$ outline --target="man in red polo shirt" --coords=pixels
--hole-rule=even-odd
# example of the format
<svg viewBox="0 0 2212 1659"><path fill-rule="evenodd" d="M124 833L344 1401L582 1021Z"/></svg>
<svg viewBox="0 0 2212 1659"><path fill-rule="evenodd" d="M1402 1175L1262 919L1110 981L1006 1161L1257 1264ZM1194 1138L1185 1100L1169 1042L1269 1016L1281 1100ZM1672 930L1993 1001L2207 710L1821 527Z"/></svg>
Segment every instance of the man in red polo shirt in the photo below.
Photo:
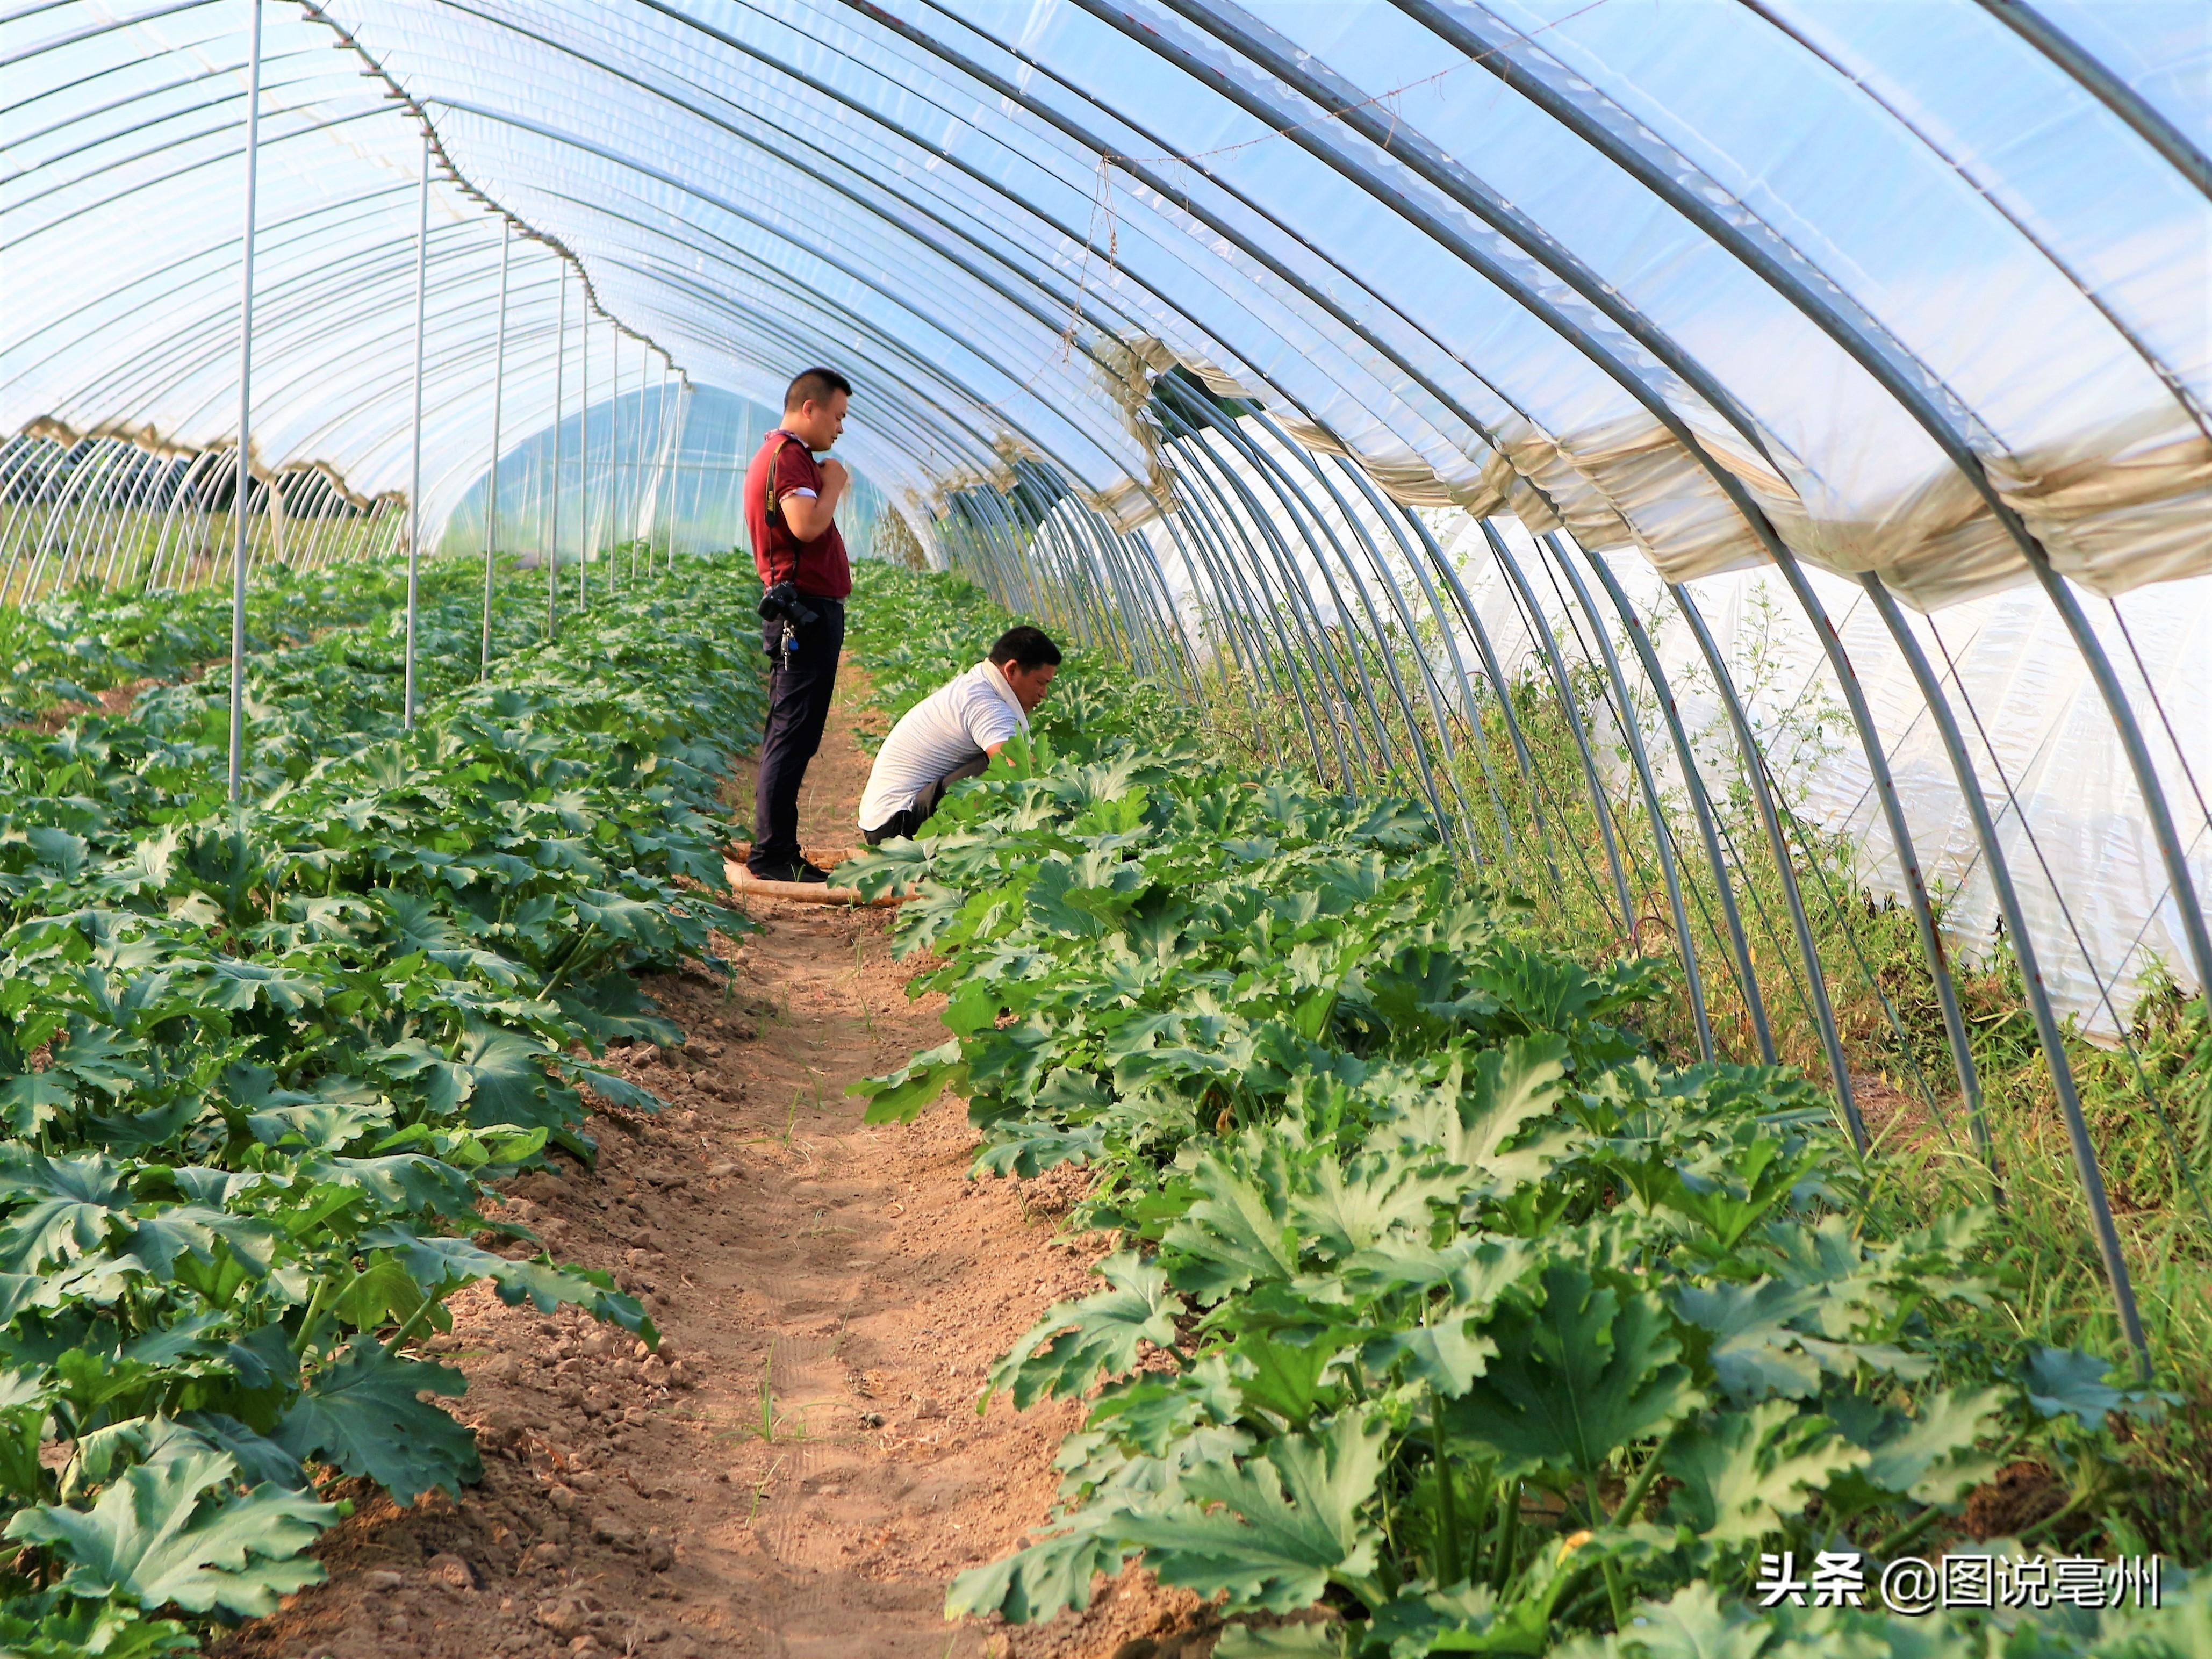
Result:
<svg viewBox="0 0 2212 1659"><path fill-rule="evenodd" d="M798 838L798 800L805 770L819 744L831 701L844 629L844 603L852 587L847 550L833 517L849 482L842 463L825 456L842 432L852 388L842 374L819 366L804 371L789 384L781 424L769 434L749 466L744 489L745 512L758 573L765 588L763 642L772 659L768 718L757 775L755 834L748 869L759 879L822 882L827 873L804 858Z"/></svg>

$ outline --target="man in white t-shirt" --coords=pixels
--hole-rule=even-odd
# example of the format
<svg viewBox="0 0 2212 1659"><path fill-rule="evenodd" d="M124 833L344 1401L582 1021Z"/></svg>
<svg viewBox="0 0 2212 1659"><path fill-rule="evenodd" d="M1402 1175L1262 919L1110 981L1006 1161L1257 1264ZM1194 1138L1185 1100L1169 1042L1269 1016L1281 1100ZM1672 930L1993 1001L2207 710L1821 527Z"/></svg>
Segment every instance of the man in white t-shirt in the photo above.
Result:
<svg viewBox="0 0 2212 1659"><path fill-rule="evenodd" d="M992 757L1018 732L1027 732L1030 714L1042 702L1062 659L1059 648L1042 630L1024 624L1010 629L993 646L987 660L967 671L908 710L895 726L875 759L859 811L859 825L867 844L913 836L934 811L952 783L982 774Z"/></svg>

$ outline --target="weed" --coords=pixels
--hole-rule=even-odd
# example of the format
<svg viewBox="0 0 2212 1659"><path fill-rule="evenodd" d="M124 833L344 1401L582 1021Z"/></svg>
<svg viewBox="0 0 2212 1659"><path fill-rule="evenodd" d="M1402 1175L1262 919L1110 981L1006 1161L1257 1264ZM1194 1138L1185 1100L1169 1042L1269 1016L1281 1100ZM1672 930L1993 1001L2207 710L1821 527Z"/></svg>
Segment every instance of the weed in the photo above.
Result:
<svg viewBox="0 0 2212 1659"><path fill-rule="evenodd" d="M754 1524L758 1516L767 1490L784 1465L785 1459L777 1456L754 1486L753 1498L745 1524L749 1527Z"/></svg>
<svg viewBox="0 0 2212 1659"><path fill-rule="evenodd" d="M775 1344L772 1340L764 1356L757 1390L758 1416L757 1422L747 1425L748 1431L756 1434L763 1443L771 1444L775 1443L779 1421L772 1382L773 1358Z"/></svg>

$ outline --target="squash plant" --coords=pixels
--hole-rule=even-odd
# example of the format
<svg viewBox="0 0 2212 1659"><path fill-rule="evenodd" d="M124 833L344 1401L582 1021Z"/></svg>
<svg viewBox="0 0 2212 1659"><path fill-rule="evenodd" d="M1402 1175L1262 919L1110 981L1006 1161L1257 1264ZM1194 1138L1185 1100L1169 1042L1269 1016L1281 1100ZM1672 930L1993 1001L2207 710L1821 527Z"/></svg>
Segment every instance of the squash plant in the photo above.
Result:
<svg viewBox="0 0 2212 1659"><path fill-rule="evenodd" d="M907 1118L953 1087L982 1134L977 1172L1028 1175L1073 1160L1095 1170L1081 1223L1120 1231L1097 1294L1053 1307L995 1369L984 1396L1086 1398L1088 1420L1060 1452L1063 1505L1038 1542L955 1580L946 1610L1030 1622L1088 1602L1095 1578L1134 1561L1237 1615L1298 1615L1291 1625L1231 1626L1220 1655L1540 1654L1568 1643L1624 1653L1986 1650L1970 1616L1887 1619L1875 1604L1881 1563L1938 1550L1972 1491L2021 1452L2109 1465L2116 1425L2160 1410L2160 1397L2110 1380L2101 1356L2008 1343L2000 1310L2008 1286L1972 1266L1993 1214L1969 1210L1891 1236L1860 1224L1863 1174L1826 1100L1784 1069L1670 1062L1637 1027L1669 969L1662 960L1579 963L1520 942L1522 902L1457 867L1411 802L1322 795L1292 775L1243 776L1209 760L1192 716L1103 664L1072 660L1034 737L947 801L920 840L879 848L852 878L863 892L905 891L897 940L945 958L914 986L945 993L950 1042L857 1090L877 1121ZM866 662L890 641L897 684L956 672L1000 619L902 572L870 572L856 637ZM1866 1608L1757 1608L1750 1592L1781 1557L1860 1564ZM2019 1651L2150 1652L2148 1620L2058 1620Z"/></svg>
<svg viewBox="0 0 2212 1659"><path fill-rule="evenodd" d="M611 1039L681 1040L637 989L635 971L708 957L709 929L745 926L707 896L722 885L716 789L762 714L755 581L732 561L704 562L567 623L557 643L526 646L535 599L510 596L495 620L507 652L477 684L478 568L427 584L419 645L428 701L411 733L398 719L404 628L388 594L349 623L301 631L250 660L247 801L223 799L227 672L155 687L125 716L84 715L56 732L0 731L0 1519L15 1553L0 1571L0 1650L36 1655L163 1653L196 1646L201 1621L258 1613L321 1572L303 1550L341 1512L314 1491L329 1472L369 1478L404 1503L478 1477L473 1437L432 1399L461 1392L461 1375L410 1352L459 1287L488 1279L508 1302L574 1305L654 1340L641 1306L604 1276L556 1265L519 1228L501 1250L477 1244L483 1182L542 1163L555 1146L589 1158L581 1089L647 1110L657 1103L593 1062Z"/></svg>

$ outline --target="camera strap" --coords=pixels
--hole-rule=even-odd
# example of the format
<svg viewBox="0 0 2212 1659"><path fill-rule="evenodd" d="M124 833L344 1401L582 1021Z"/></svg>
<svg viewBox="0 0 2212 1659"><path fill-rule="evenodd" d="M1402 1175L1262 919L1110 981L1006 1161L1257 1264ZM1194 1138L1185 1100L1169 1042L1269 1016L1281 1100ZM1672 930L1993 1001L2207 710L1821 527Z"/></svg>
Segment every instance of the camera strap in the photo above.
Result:
<svg viewBox="0 0 2212 1659"><path fill-rule="evenodd" d="M778 441L771 451L766 482L767 496L765 518L771 526L788 532L789 527L782 514L777 486L778 465L786 444L799 441L778 428L775 434ZM776 581L796 580L798 562L796 552L793 553L790 571L780 576L776 574L774 554L772 549L769 559L770 576Z"/></svg>

